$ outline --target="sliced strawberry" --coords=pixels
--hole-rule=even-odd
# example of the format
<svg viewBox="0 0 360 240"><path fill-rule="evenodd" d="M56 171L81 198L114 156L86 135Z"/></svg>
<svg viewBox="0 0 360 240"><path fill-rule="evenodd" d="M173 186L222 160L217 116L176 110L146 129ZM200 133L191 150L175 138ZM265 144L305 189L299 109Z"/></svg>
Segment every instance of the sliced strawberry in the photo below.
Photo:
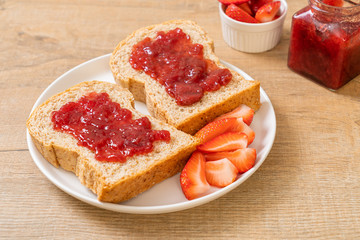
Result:
<svg viewBox="0 0 360 240"><path fill-rule="evenodd" d="M209 190L210 186L206 180L205 173L205 159L202 153L195 151L190 158L181 173L180 178L180 182L183 192L188 200L191 200L199 197L207 191Z"/></svg>
<svg viewBox="0 0 360 240"><path fill-rule="evenodd" d="M271 2L264 5L256 12L255 19L262 23L273 21L280 8L281 4L281 2L279 1L274 1L276 2Z"/></svg>
<svg viewBox="0 0 360 240"><path fill-rule="evenodd" d="M258 10L259 9L264 5L268 3L273 2L273 0L250 0L249 3L251 10L255 15Z"/></svg>
<svg viewBox="0 0 360 240"><path fill-rule="evenodd" d="M248 125L250 125L253 119L254 114L254 110L244 104L241 105L230 112L222 115L215 119L216 120L222 119L225 118L242 118L244 122Z"/></svg>
<svg viewBox="0 0 360 240"><path fill-rule="evenodd" d="M337 7L341 7L343 6L344 2L343 0L323 0L322 2L329 5Z"/></svg>
<svg viewBox="0 0 360 240"><path fill-rule="evenodd" d="M246 148L244 149L239 149L235 151L222 152L210 153L205 155L206 161L214 161L225 158L229 159L236 167L239 172L243 173L247 171L252 168L255 164L256 156L256 150L252 148Z"/></svg>
<svg viewBox="0 0 360 240"><path fill-rule="evenodd" d="M279 18L280 16L281 15L276 15L273 20L275 20Z"/></svg>
<svg viewBox="0 0 360 240"><path fill-rule="evenodd" d="M236 5L234 4L232 4L228 6L225 12L227 16L228 16L233 19L241 22L252 23L258 23L258 21L242 9Z"/></svg>
<svg viewBox="0 0 360 240"><path fill-rule="evenodd" d="M250 7L249 2L244 2L246 3L238 4L236 5L246 12L251 16L253 16L253 13Z"/></svg>
<svg viewBox="0 0 360 240"><path fill-rule="evenodd" d="M236 123L237 125L237 119L233 118L226 118L220 120L211 122L198 131L195 135L195 137L199 138L201 141L201 143L207 142L215 137L220 135L224 133L234 126Z"/></svg>
<svg viewBox="0 0 360 240"><path fill-rule="evenodd" d="M218 136L211 140L202 144L202 145L198 146L198 150L206 153L209 152L230 151L235 150L241 148L246 148L248 144L248 138L246 134L237 132L229 132Z"/></svg>
<svg viewBox="0 0 360 240"><path fill-rule="evenodd" d="M218 0L219 2L225 4L223 5L237 4L241 4L249 1L251 0Z"/></svg>
<svg viewBox="0 0 360 240"><path fill-rule="evenodd" d="M224 187L230 184L235 181L238 172L237 168L227 159L225 158L220 160L214 161L206 162L205 172L208 183L213 186L220 187Z"/></svg>
<svg viewBox="0 0 360 240"><path fill-rule="evenodd" d="M232 128L228 130L230 131L242 133L245 133L248 137L248 145L250 145L253 141L255 137L255 133L248 125L243 122L242 118L237 118L236 120L236 124L232 125Z"/></svg>

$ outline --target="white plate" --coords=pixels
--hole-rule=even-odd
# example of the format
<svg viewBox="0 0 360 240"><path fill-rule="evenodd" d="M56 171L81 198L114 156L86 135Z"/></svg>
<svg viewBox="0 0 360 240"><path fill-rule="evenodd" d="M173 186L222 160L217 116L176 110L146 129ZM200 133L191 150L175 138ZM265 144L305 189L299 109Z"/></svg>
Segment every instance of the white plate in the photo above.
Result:
<svg viewBox="0 0 360 240"><path fill-rule="evenodd" d="M253 174L260 166L264 161L271 149L274 141L276 130L276 121L274 109L268 97L262 88L260 90L262 107L254 114L254 119L251 125L256 134L255 141L250 145L257 150L257 159L254 167L242 175L233 183L223 189L212 188L213 192L203 197L189 201L183 195L179 181L180 173L158 184L149 190L128 201L116 204L97 201L97 196L81 184L77 177L72 173L59 168L54 167L42 157L34 145L28 132L27 133L27 141L30 153L35 163L45 176L58 187L72 196L89 204L102 208L114 211L120 212L142 214L154 214L172 212L187 209L204 204L218 198L236 188ZM114 82L112 74L109 68L109 61L110 53L83 63L67 72L54 81L40 96L36 102L32 110L53 95L84 81L99 80L109 82ZM247 79L252 79L246 73L232 65L222 61L223 64L241 74ZM143 113L148 114L146 106L139 102L135 102L136 109Z"/></svg>

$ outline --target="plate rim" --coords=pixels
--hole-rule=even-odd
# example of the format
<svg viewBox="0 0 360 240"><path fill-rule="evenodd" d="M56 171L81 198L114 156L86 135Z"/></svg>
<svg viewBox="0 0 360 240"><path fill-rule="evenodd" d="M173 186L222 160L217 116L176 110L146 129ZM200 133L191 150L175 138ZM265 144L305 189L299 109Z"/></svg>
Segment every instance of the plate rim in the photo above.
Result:
<svg viewBox="0 0 360 240"><path fill-rule="evenodd" d="M53 175L48 171L45 168L37 158L34 151L38 151L34 145L28 130L26 130L27 143L31 157L39 169L52 183L65 192L77 199L87 203L93 206L117 212L137 214L157 214L174 212L184 210L208 203L228 193L236 188L244 182L257 171L257 170L263 163L271 151L276 135L276 126L277 128L275 111L269 97L260 85L260 96L264 98L265 102L269 103L271 111L273 115L274 126L270 131L271 142L265 147L263 157L259 160L257 165L256 165L244 174L245 176L231 184L217 191L202 197L189 201L163 205L153 206L135 206L123 205L120 203L111 203L101 202L96 199L90 199L86 196L85 196L57 181ZM102 61L107 58L110 58L111 53L110 53L89 60L78 65L67 71L51 83L39 96L33 106L29 115L29 117L36 107L43 103L40 101L46 93L65 77L75 71L91 63ZM221 59L220 62L229 68L241 74L246 80L253 80L253 78L239 68Z"/></svg>

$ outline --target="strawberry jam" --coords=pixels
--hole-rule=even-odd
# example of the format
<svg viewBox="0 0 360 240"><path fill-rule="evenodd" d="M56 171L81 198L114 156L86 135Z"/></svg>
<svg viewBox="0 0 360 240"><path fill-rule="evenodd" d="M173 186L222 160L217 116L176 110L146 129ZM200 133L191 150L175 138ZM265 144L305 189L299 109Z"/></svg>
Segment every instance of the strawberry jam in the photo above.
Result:
<svg viewBox="0 0 360 240"><path fill-rule="evenodd" d="M218 68L212 61L204 59L203 48L202 44L193 44L189 36L184 33L181 29L177 28L166 33L161 31L157 33L157 37L153 40L148 37L138 43L134 46L129 60L132 67L136 70L143 71L164 86L168 94L175 99L178 105L191 105L201 100L205 91L216 91L222 86L227 85L232 78L231 72L227 69Z"/></svg>
<svg viewBox="0 0 360 240"><path fill-rule="evenodd" d="M360 73L360 5L347 7L336 7L325 4L320 0L310 0L310 5L294 14L292 21L292 29L288 60L288 65L290 69L306 77L316 81L331 89L338 89Z"/></svg>
<svg viewBox="0 0 360 240"><path fill-rule="evenodd" d="M161 141L170 142L170 135L169 131L163 130L152 130L150 120L146 117L132 119L132 113L130 110L123 108L117 103L112 101L107 93L97 93L93 92L82 97L76 102L70 102L61 107L59 110L52 113L52 118L53 126L55 130L71 134L78 140L78 145L85 147L95 152L95 158L100 161L117 162L125 162L127 157L137 154L144 154L152 151L154 141Z"/></svg>

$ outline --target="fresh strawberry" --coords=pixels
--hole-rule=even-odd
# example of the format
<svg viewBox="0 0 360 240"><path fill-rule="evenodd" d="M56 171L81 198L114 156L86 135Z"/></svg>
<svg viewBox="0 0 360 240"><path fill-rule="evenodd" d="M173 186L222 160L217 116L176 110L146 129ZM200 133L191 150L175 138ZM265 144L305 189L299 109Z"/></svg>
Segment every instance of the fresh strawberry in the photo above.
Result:
<svg viewBox="0 0 360 240"><path fill-rule="evenodd" d="M233 118L225 118L217 121L213 121L209 123L201 129L195 134L195 137L199 138L201 141L201 143L204 143L224 133L234 126L236 123L237 125L237 119Z"/></svg>
<svg viewBox="0 0 360 240"><path fill-rule="evenodd" d="M250 145L253 141L255 137L255 133L248 125L243 122L242 118L236 118L236 124L233 124L231 129L227 130L230 131L234 132L245 133L248 137L248 145Z"/></svg>
<svg viewBox="0 0 360 240"><path fill-rule="evenodd" d="M228 16L233 19L241 22L252 23L258 23L258 21L242 9L236 5L234 4L232 4L228 6L225 12L227 16Z"/></svg>
<svg viewBox="0 0 360 240"><path fill-rule="evenodd" d="M276 15L273 20L275 20L279 18L280 16L281 15Z"/></svg>
<svg viewBox="0 0 360 240"><path fill-rule="evenodd" d="M218 136L213 139L198 146L198 150L206 153L210 152L229 151L235 150L241 148L246 148L248 144L248 138L246 134L237 132L229 132Z"/></svg>
<svg viewBox="0 0 360 240"><path fill-rule="evenodd" d="M226 158L232 162L240 173L243 173L247 171L252 168L255 164L256 156L256 150L252 148L246 148L244 149L239 149L235 151L222 152L210 153L205 155L206 161L215 161L221 159Z"/></svg>
<svg viewBox="0 0 360 240"><path fill-rule="evenodd" d="M343 6L344 2L343 0L323 0L322 2L329 5L337 7L341 7Z"/></svg>
<svg viewBox="0 0 360 240"><path fill-rule="evenodd" d="M225 5L236 4L240 4L250 1L248 0L218 0L219 2L224 4Z"/></svg>
<svg viewBox="0 0 360 240"><path fill-rule="evenodd" d="M209 190L210 186L206 180L205 171L205 159L202 153L195 151L190 158L181 173L180 178L180 182L183 192L188 200L191 200L199 197L207 191Z"/></svg>
<svg viewBox="0 0 360 240"><path fill-rule="evenodd" d="M246 3L238 4L236 5L246 12L251 16L253 16L253 13L248 2L244 2Z"/></svg>
<svg viewBox="0 0 360 240"><path fill-rule="evenodd" d="M249 3L251 10L255 15L258 10L259 9L264 5L268 3L273 2L273 0L250 0Z"/></svg>
<svg viewBox="0 0 360 240"><path fill-rule="evenodd" d="M213 186L220 187L224 187L234 182L237 176L238 171L237 169L228 159L224 158L224 159L213 161L206 162L205 172L206 178L209 184Z"/></svg>
<svg viewBox="0 0 360 240"><path fill-rule="evenodd" d="M225 118L242 118L244 122L248 125L250 125L253 119L254 114L254 110L249 107L246 105L243 104L241 105L230 112L222 115L215 119L216 120L222 119Z"/></svg>
<svg viewBox="0 0 360 240"><path fill-rule="evenodd" d="M255 19L262 23L269 22L273 20L274 20L275 15L277 14L280 8L281 4L281 2L279 1L274 1L276 2L271 2L264 5L260 8L259 8L257 12L256 11Z"/></svg>

